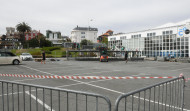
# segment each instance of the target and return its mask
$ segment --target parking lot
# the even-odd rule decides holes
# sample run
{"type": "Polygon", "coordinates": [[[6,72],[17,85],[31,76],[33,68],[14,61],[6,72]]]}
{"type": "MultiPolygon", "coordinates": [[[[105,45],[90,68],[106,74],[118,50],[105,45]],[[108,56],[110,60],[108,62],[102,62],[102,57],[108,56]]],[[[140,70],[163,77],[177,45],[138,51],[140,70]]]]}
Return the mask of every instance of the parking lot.
{"type": "MultiPolygon", "coordinates": [[[[0,65],[0,74],[13,74],[36,75],[43,75],[76,76],[111,76],[124,77],[128,76],[139,77],[152,77],[173,76],[178,77],[182,73],[186,78],[190,78],[190,68],[189,70],[190,64],[188,63],[166,62],[149,61],[139,62],[131,62],[125,63],[125,61],[111,61],[107,62],[91,61],[66,61],[60,60],[62,61],[47,61],[46,64],[42,64],[39,62],[29,61],[25,61],[20,65],[0,65]]],[[[23,83],[27,83],[37,85],[61,88],[88,92],[97,93],[108,97],[111,101],[113,108],[116,99],[119,95],[130,92],[137,89],[158,83],[162,81],[165,81],[169,79],[138,79],[112,80],[114,79],[109,80],[103,79],[99,80],[95,79],[53,79],[45,78],[41,79],[37,78],[32,78],[10,77],[0,77],[1,80],[13,81],[23,83]]],[[[190,111],[190,81],[186,82],[185,95],[185,110],[190,111]]]]}

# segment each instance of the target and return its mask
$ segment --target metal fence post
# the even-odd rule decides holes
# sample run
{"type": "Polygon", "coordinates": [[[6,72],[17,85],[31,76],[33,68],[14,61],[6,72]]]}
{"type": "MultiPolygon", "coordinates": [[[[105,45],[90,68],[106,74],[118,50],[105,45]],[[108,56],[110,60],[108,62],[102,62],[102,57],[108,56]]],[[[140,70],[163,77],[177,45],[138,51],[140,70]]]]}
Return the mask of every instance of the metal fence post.
{"type": "Polygon", "coordinates": [[[184,96],[185,84],[185,80],[184,76],[182,76],[183,81],[183,85],[182,89],[183,87],[182,92],[182,111],[183,111],[184,107],[184,96]]]}
{"type": "Polygon", "coordinates": [[[66,50],[66,57],[68,61],[68,56],[69,52],[70,51],[66,50]]]}

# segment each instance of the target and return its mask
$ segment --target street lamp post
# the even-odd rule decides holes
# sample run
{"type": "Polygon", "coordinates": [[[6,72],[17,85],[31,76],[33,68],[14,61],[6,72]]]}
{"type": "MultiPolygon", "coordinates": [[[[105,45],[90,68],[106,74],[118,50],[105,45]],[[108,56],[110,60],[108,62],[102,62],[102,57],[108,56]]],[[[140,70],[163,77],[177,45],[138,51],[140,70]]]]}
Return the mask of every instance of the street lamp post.
{"type": "MultiPolygon", "coordinates": [[[[88,25],[87,36],[89,40],[90,38],[89,37],[90,27],[89,22],[94,20],[92,19],[89,20],[88,18],[88,25]]],[[[87,47],[89,44],[88,43],[88,39],[87,42],[87,47]]]]}

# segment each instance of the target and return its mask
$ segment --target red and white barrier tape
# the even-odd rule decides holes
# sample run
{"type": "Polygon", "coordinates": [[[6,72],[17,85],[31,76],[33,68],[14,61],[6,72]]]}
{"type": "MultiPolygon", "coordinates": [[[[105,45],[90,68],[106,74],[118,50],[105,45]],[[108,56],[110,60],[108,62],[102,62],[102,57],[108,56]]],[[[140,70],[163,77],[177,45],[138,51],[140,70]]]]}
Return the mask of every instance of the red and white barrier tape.
{"type": "Polygon", "coordinates": [[[0,74],[0,76],[13,77],[19,77],[34,78],[44,78],[59,79],[164,79],[173,78],[177,78],[172,76],[160,77],[134,77],[130,76],[126,77],[122,77],[106,76],[56,76],[55,74],[55,76],[39,75],[31,75],[15,74],[0,74]]]}

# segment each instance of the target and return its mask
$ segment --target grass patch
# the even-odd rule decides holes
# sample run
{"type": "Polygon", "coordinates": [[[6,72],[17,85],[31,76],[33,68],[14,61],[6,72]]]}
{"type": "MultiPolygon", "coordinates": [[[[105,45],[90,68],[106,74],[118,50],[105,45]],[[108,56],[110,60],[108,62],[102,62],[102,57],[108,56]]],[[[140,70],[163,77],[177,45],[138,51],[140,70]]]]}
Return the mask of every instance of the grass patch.
{"type": "Polygon", "coordinates": [[[13,53],[19,56],[20,55],[22,54],[20,53],[29,53],[34,57],[41,57],[42,50],[43,51],[45,51],[46,55],[46,57],[56,57],[54,58],[59,57],[66,57],[66,51],[67,49],[66,48],[56,47],[45,47],[43,48],[28,49],[21,49],[17,50],[15,49],[10,51],[13,53]]]}

